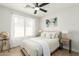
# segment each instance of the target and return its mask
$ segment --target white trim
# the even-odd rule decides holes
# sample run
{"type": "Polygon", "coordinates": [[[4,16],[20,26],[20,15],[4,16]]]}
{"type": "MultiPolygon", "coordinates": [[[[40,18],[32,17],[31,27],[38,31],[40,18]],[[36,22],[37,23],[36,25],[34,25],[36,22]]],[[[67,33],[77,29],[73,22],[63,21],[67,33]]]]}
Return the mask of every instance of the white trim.
{"type": "MultiPolygon", "coordinates": [[[[73,49],[72,50],[72,51],[77,52],[79,53],[79,50],[73,49]]],[[[63,48],[68,49],[70,48],[64,46],[63,48]]]]}
{"type": "Polygon", "coordinates": [[[26,20],[24,18],[24,39],[26,39],[26,20]]]}

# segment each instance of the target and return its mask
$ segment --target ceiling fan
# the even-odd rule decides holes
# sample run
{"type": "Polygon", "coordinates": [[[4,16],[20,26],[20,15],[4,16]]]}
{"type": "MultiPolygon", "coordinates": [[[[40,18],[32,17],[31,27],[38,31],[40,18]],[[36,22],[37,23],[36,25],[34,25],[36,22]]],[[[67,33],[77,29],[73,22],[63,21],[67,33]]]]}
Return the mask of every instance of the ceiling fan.
{"type": "Polygon", "coordinates": [[[29,8],[27,7],[35,9],[34,14],[37,14],[38,9],[39,10],[46,13],[47,11],[47,10],[40,8],[47,5],[50,3],[43,3],[39,5],[38,3],[33,3],[34,7],[30,6],[32,5],[27,5],[24,7],[29,8]]]}

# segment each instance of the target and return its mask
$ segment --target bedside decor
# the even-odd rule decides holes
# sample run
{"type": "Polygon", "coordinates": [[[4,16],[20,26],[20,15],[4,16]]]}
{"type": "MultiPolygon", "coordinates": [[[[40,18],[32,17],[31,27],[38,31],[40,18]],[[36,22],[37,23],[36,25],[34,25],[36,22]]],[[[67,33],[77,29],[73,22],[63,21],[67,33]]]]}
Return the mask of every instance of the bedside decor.
{"type": "Polygon", "coordinates": [[[71,38],[68,37],[68,34],[64,33],[62,33],[62,40],[61,38],[60,42],[62,45],[62,49],[64,45],[68,45],[69,47],[69,53],[71,53],[72,49],[72,42],[71,38]]]}

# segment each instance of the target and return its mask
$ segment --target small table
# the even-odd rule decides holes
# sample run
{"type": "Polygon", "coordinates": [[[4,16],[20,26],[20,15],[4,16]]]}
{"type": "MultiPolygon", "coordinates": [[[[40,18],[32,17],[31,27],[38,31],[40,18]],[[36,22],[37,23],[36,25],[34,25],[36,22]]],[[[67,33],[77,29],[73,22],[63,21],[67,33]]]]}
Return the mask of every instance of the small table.
{"type": "Polygon", "coordinates": [[[63,48],[63,46],[68,44],[69,46],[69,53],[71,53],[72,49],[72,43],[71,39],[61,39],[60,42],[60,47],[63,48]]]}
{"type": "Polygon", "coordinates": [[[9,38],[0,38],[1,44],[1,53],[3,50],[3,46],[6,45],[6,40],[8,43],[7,42],[8,46],[8,52],[10,49],[9,38]],[[5,42],[4,43],[4,41],[5,41],[5,42]]]}

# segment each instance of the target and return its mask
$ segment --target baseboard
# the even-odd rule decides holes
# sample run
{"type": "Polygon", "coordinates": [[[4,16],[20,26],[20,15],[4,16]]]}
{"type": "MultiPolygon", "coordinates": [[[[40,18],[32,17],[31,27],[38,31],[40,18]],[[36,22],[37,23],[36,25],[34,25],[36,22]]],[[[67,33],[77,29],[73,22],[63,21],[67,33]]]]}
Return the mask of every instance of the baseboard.
{"type": "Polygon", "coordinates": [[[19,46],[13,46],[15,47],[10,47],[10,49],[16,48],[17,47],[21,47],[19,46]]]}
{"type": "MultiPolygon", "coordinates": [[[[79,50],[73,49],[71,50],[78,53],[79,53],[79,50]]],[[[70,49],[67,47],[62,47],[65,49],[70,49]]]]}
{"type": "Polygon", "coordinates": [[[71,50],[78,53],[79,53],[79,50],[73,49],[71,50]]]}

